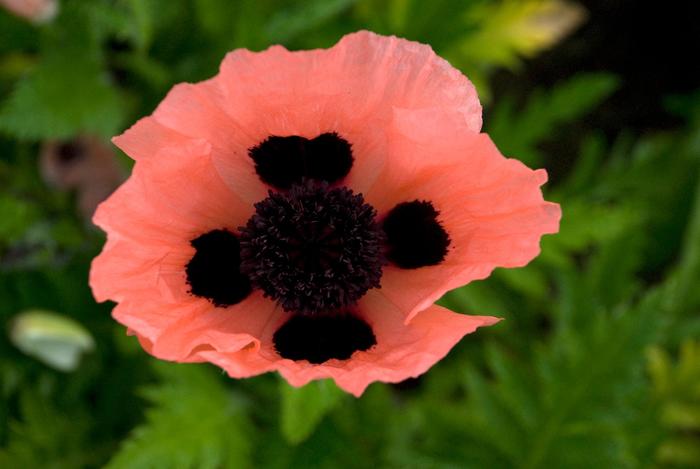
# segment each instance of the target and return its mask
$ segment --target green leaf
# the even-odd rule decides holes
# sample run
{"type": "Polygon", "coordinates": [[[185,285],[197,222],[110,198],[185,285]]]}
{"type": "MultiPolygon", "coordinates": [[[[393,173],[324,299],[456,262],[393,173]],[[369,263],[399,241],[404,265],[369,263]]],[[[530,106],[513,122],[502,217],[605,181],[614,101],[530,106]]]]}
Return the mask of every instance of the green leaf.
{"type": "Polygon", "coordinates": [[[683,245],[681,261],[676,274],[676,282],[670,296],[669,300],[677,310],[684,309],[691,307],[698,307],[700,302],[700,295],[697,294],[696,286],[700,280],[700,175],[698,175],[693,202],[693,206],[689,223],[683,245]]]}
{"type": "Polygon", "coordinates": [[[22,139],[66,138],[81,132],[90,132],[108,136],[113,135],[121,124],[124,112],[122,101],[105,66],[100,46],[101,37],[104,32],[95,24],[96,12],[100,11],[98,3],[82,4],[68,3],[57,22],[44,32],[42,39],[42,57],[35,69],[17,83],[13,91],[0,108],[0,130],[22,139]]]}
{"type": "Polygon", "coordinates": [[[519,109],[511,99],[504,99],[498,102],[488,123],[488,132],[505,155],[517,158],[529,165],[539,165],[543,157],[536,146],[552,137],[558,127],[580,118],[597,106],[614,92],[620,85],[617,77],[608,73],[580,73],[548,90],[539,89],[534,91],[524,106],[519,109]]]}
{"type": "Polygon", "coordinates": [[[300,388],[295,388],[282,381],[280,390],[281,396],[281,429],[286,439],[293,444],[297,444],[307,439],[313,432],[324,416],[336,406],[344,394],[330,379],[312,382],[300,388]]]}
{"type": "Polygon", "coordinates": [[[19,138],[28,139],[65,138],[81,132],[91,132],[107,136],[114,134],[122,121],[123,114],[122,103],[114,88],[110,85],[108,77],[98,64],[83,57],[71,56],[45,61],[26,79],[20,82],[12,94],[0,109],[0,129],[19,138]]]}
{"type": "Polygon", "coordinates": [[[195,10],[200,27],[203,31],[215,36],[223,36],[231,33],[235,23],[232,17],[235,15],[238,5],[234,2],[227,0],[195,0],[194,5],[195,10]]]}
{"type": "Polygon", "coordinates": [[[556,43],[581,24],[585,18],[585,11],[578,3],[556,0],[505,0],[497,2],[485,2],[467,11],[466,16],[470,23],[477,25],[476,30],[459,43],[459,51],[472,61],[489,66],[500,65],[512,68],[519,64],[520,57],[531,57],[556,43]]]}
{"type": "Polygon", "coordinates": [[[644,215],[640,210],[623,204],[593,203],[575,199],[570,199],[562,203],[564,210],[559,234],[543,238],[543,250],[542,257],[544,261],[563,266],[572,261],[566,253],[579,252],[593,245],[599,245],[617,239],[625,233],[640,227],[642,223],[644,215]],[[564,259],[564,263],[558,262],[564,259]]]}
{"type": "Polygon", "coordinates": [[[312,0],[301,3],[294,7],[286,10],[283,10],[273,16],[265,28],[267,34],[271,42],[285,42],[307,30],[312,28],[337,15],[348,8],[358,0],[312,0]]]}
{"type": "Polygon", "coordinates": [[[133,34],[140,49],[145,51],[149,47],[152,41],[154,32],[154,18],[157,14],[154,2],[146,0],[128,0],[128,5],[131,10],[132,16],[132,21],[128,23],[135,29],[133,34]]]}
{"type": "Polygon", "coordinates": [[[40,213],[34,205],[18,198],[3,194],[0,197],[0,218],[2,222],[0,226],[0,246],[5,243],[11,244],[22,238],[32,223],[36,222],[40,215],[40,213]]]}
{"type": "Polygon", "coordinates": [[[679,466],[696,467],[700,466],[700,420],[700,342],[688,340],[682,344],[678,360],[675,364],[669,353],[660,347],[655,347],[649,350],[649,370],[654,390],[656,417],[665,430],[657,443],[655,454],[657,461],[664,466],[679,466]]]}
{"type": "Polygon", "coordinates": [[[83,450],[89,427],[89,417],[82,413],[67,415],[66,409],[58,408],[47,398],[34,389],[22,391],[19,397],[20,419],[9,421],[9,440],[5,446],[0,448],[0,468],[35,468],[42,467],[54,469],[70,469],[80,467],[93,467],[97,465],[101,451],[97,449],[91,452],[83,450]]]}
{"type": "Polygon", "coordinates": [[[146,415],[146,422],[136,428],[107,466],[108,469],[189,468],[215,469],[223,467],[245,468],[251,466],[251,426],[241,398],[225,387],[213,369],[202,365],[168,365],[158,362],[156,370],[161,377],[161,383],[143,389],[143,396],[152,404],[146,415]]]}

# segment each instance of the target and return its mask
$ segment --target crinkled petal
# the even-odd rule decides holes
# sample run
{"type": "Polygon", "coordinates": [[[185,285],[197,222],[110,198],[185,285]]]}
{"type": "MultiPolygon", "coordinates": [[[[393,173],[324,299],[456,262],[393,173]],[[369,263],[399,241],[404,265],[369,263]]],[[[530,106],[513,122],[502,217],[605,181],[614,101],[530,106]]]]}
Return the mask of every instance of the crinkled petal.
{"type": "Polygon", "coordinates": [[[241,200],[251,204],[265,197],[266,189],[257,176],[252,161],[248,156],[247,152],[252,140],[245,135],[246,130],[239,127],[223,109],[224,103],[216,78],[195,84],[182,83],[173,87],[151,116],[143,118],[121,135],[112,139],[115,144],[138,162],[153,159],[171,158],[171,154],[161,152],[163,148],[187,145],[191,142],[205,141],[209,144],[212,158],[216,161],[225,160],[232,172],[225,181],[229,187],[241,200]]]}
{"type": "Polygon", "coordinates": [[[127,327],[129,332],[138,336],[146,351],[158,358],[178,362],[204,361],[202,353],[209,352],[220,354],[235,354],[241,350],[259,355],[262,338],[266,337],[266,332],[279,323],[283,313],[275,303],[265,298],[258,292],[253,292],[249,297],[237,304],[223,308],[212,306],[207,300],[191,297],[187,300],[169,304],[162,302],[134,303],[127,301],[119,303],[113,310],[113,315],[116,320],[127,327]]]}
{"type": "Polygon", "coordinates": [[[260,349],[261,341],[265,330],[278,321],[283,313],[275,303],[263,297],[262,293],[256,291],[240,303],[224,308],[204,307],[199,310],[192,309],[165,328],[154,343],[153,354],[160,358],[178,361],[182,361],[198,351],[210,350],[222,353],[233,353],[245,349],[256,351],[260,349]]]}
{"type": "Polygon", "coordinates": [[[197,138],[191,138],[165,126],[157,121],[154,117],[149,116],[139,120],[119,136],[113,137],[112,142],[129,156],[137,161],[155,156],[162,148],[169,147],[176,147],[182,145],[186,145],[197,138]]]}
{"type": "Polygon", "coordinates": [[[302,386],[315,379],[332,378],[340,388],[359,397],[370,383],[377,381],[386,382],[397,382],[422,374],[444,357],[455,344],[478,328],[496,323],[499,318],[458,314],[438,306],[431,306],[406,326],[404,312],[375,292],[369,294],[360,301],[358,314],[370,324],[376,337],[377,344],[368,350],[355,352],[349,360],[333,359],[317,366],[306,361],[294,361],[282,358],[275,352],[271,335],[289,318],[284,315],[279,316],[276,321],[270,321],[261,338],[260,350],[251,349],[232,353],[222,353],[207,351],[198,355],[220,366],[233,377],[250,376],[276,369],[292,386],[302,386]]]}
{"type": "Polygon", "coordinates": [[[384,163],[385,145],[384,129],[395,107],[417,109],[438,108],[459,114],[470,132],[478,132],[481,126],[481,108],[475,89],[466,77],[433,52],[429,46],[393,37],[384,37],[365,31],[347,35],[331,49],[291,52],[278,45],[258,53],[240,49],[228,54],[221,66],[220,74],[209,80],[195,84],[181,84],[174,87],[152,115],[143,119],[113,141],[137,161],[156,155],[158,148],[190,139],[204,139],[212,145],[212,157],[224,179],[241,198],[252,203],[264,197],[265,189],[256,175],[247,151],[271,135],[297,135],[312,138],[326,132],[336,132],[352,143],[355,163],[346,183],[361,193],[373,180],[384,163]]]}
{"type": "MultiPolygon", "coordinates": [[[[150,354],[152,354],[153,343],[147,338],[130,329],[127,329],[126,333],[128,336],[132,336],[136,337],[136,338],[143,349],[150,354]]],[[[182,362],[193,363],[200,363],[208,360],[198,356],[197,354],[193,354],[182,362]]]]}
{"type": "Polygon", "coordinates": [[[145,350],[158,358],[180,362],[204,361],[201,352],[212,351],[219,353],[233,353],[243,350],[257,351],[260,347],[260,340],[270,323],[277,323],[282,312],[275,303],[263,298],[261,292],[253,292],[250,296],[239,303],[228,307],[215,307],[205,299],[195,297],[183,293],[187,287],[184,283],[180,286],[183,296],[171,302],[160,298],[148,297],[148,290],[137,291],[126,300],[117,304],[112,313],[116,320],[127,327],[130,333],[137,335],[145,350]]]}
{"type": "MultiPolygon", "coordinates": [[[[360,193],[373,181],[384,162],[384,129],[395,107],[416,109],[440,108],[457,113],[472,132],[478,132],[481,126],[481,107],[474,87],[466,77],[433,52],[429,46],[393,37],[386,37],[365,31],[347,35],[331,49],[291,52],[278,45],[259,53],[239,49],[229,54],[222,64],[220,74],[216,78],[226,102],[225,109],[251,139],[247,143],[247,149],[271,135],[298,135],[311,138],[326,132],[336,132],[352,143],[355,163],[346,183],[360,193]]],[[[230,158],[215,159],[224,174],[233,177],[237,170],[236,163],[230,158]]]]}
{"type": "Polygon", "coordinates": [[[386,266],[382,279],[381,293],[406,312],[408,322],[420,311],[432,304],[446,292],[475,280],[485,278],[497,267],[519,267],[525,265],[539,254],[541,235],[557,232],[561,213],[559,205],[544,201],[540,187],[548,179],[545,170],[531,170],[517,160],[504,158],[487,135],[469,133],[457,119],[438,112],[433,121],[423,112],[396,110],[394,133],[389,146],[389,163],[365,198],[378,209],[381,218],[399,203],[420,200],[430,201],[440,213],[438,219],[449,235],[451,241],[445,260],[437,265],[405,270],[392,265],[386,266]]]}
{"type": "Polygon", "coordinates": [[[391,119],[392,108],[408,108],[413,109],[438,108],[461,114],[464,123],[473,133],[481,129],[481,107],[474,87],[465,76],[433,52],[430,46],[399,38],[381,36],[365,30],[344,36],[333,48],[291,52],[280,46],[274,46],[260,53],[239,49],[228,54],[221,66],[221,74],[217,77],[227,103],[226,111],[245,127],[263,126],[265,131],[281,135],[298,133],[309,137],[318,132],[333,130],[332,125],[340,124],[341,118],[355,122],[380,123],[391,119]],[[269,111],[261,115],[260,110],[269,111]]]}
{"type": "Polygon", "coordinates": [[[346,36],[331,49],[291,52],[277,45],[259,53],[237,50],[226,56],[216,77],[200,83],[176,85],[150,117],[142,119],[113,141],[137,161],[132,177],[96,211],[95,222],[109,233],[105,249],[93,263],[90,281],[97,299],[118,301],[113,316],[134,334],[149,353],[164,359],[183,362],[211,361],[235,377],[246,377],[277,369],[295,387],[314,379],[333,378],[341,388],[359,396],[372,381],[396,382],[423,373],[446,354],[464,336],[479,327],[493,324],[497,318],[456,314],[431,304],[448,290],[486,276],[497,266],[512,267],[527,264],[539,251],[540,236],[557,231],[560,214],[558,205],[544,202],[539,186],[547,180],[545,171],[532,171],[517,161],[504,158],[485,135],[479,135],[482,111],[474,88],[467,78],[423,44],[364,31],[346,36]],[[360,302],[356,313],[372,326],[378,344],[366,351],[357,352],[348,360],[330,360],[320,365],[280,358],[275,349],[272,336],[290,316],[257,292],[229,308],[219,308],[189,294],[184,268],[195,253],[189,241],[210,230],[225,228],[235,231],[253,214],[253,204],[266,197],[268,188],[259,179],[248,151],[272,135],[313,137],[334,131],[353,145],[354,165],[341,184],[361,194],[385,216],[396,204],[416,200],[432,201],[452,242],[443,263],[410,271],[387,266],[380,290],[370,291],[360,302]]]}
{"type": "MultiPolygon", "coordinates": [[[[97,300],[129,301],[134,304],[158,301],[171,303],[189,300],[184,268],[195,252],[189,241],[211,230],[226,228],[234,231],[245,222],[254,209],[239,199],[221,180],[211,162],[208,143],[201,140],[190,145],[164,148],[160,153],[167,153],[167,157],[137,162],[132,175],[112,196],[98,207],[93,221],[107,232],[107,242],[101,254],[93,260],[90,276],[90,284],[97,300]]],[[[143,331],[134,328],[139,334],[146,335],[143,331]]]]}

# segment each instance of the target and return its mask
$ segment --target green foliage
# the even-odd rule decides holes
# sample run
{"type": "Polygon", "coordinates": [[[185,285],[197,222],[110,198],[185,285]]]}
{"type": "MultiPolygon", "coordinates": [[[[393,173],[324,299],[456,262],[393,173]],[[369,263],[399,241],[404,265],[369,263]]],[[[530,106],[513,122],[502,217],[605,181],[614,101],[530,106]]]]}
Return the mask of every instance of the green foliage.
{"type": "Polygon", "coordinates": [[[67,252],[74,252],[83,248],[88,240],[94,240],[94,233],[88,233],[73,211],[71,198],[43,186],[35,160],[28,158],[27,147],[7,145],[0,139],[0,151],[3,157],[0,161],[0,185],[3,189],[0,200],[0,271],[10,269],[40,265],[56,261],[65,256],[67,252]]]}
{"type": "Polygon", "coordinates": [[[579,74],[551,89],[546,90],[540,89],[533,91],[525,105],[517,109],[512,99],[500,99],[487,124],[488,130],[496,142],[501,142],[501,150],[507,155],[515,155],[528,165],[537,165],[542,163],[542,156],[536,145],[552,138],[560,126],[581,118],[612,94],[619,87],[619,80],[613,75],[605,73],[579,74]]]}
{"type": "Polygon", "coordinates": [[[123,118],[123,108],[118,92],[110,83],[110,79],[106,72],[100,44],[102,31],[93,19],[94,8],[86,6],[80,8],[69,2],[59,22],[45,31],[42,38],[42,57],[37,66],[19,83],[0,109],[0,129],[19,138],[64,138],[74,135],[81,130],[109,136],[117,130],[123,118]]]}
{"type": "Polygon", "coordinates": [[[74,55],[67,55],[49,58],[34,70],[31,77],[19,84],[12,95],[0,111],[0,129],[22,138],[67,137],[73,135],[80,130],[106,135],[114,133],[121,121],[122,110],[119,98],[106,81],[98,65],[92,60],[75,59],[74,55]],[[70,62],[73,66],[66,70],[65,62],[70,62]]]}
{"type": "Polygon", "coordinates": [[[35,392],[29,390],[21,394],[19,400],[22,421],[11,421],[9,427],[9,441],[5,447],[0,450],[0,467],[15,467],[32,468],[45,467],[53,469],[67,469],[85,466],[96,462],[90,454],[83,449],[87,425],[86,416],[78,414],[65,415],[35,392]]]}
{"type": "Polygon", "coordinates": [[[275,14],[266,25],[266,32],[271,41],[276,42],[283,42],[330,19],[354,4],[358,0],[313,0],[293,7],[275,14]]]}
{"type": "Polygon", "coordinates": [[[156,369],[162,381],[158,384],[144,388],[142,394],[153,406],[146,412],[146,422],[136,428],[107,466],[112,469],[127,468],[193,468],[250,467],[251,426],[244,411],[245,407],[241,397],[226,389],[212,369],[190,365],[167,365],[159,364],[156,369]]]}
{"type": "Polygon", "coordinates": [[[700,343],[686,340],[681,347],[678,363],[674,364],[668,353],[657,346],[649,351],[649,370],[654,388],[654,397],[657,411],[664,430],[663,436],[657,447],[656,459],[662,466],[681,467],[700,467],[700,343]]]}
{"type": "Polygon", "coordinates": [[[512,68],[519,65],[521,57],[530,57],[555,43],[571,29],[576,27],[583,20],[584,9],[577,4],[554,0],[506,0],[499,2],[484,2],[469,11],[463,16],[474,25],[474,33],[465,37],[457,46],[462,54],[475,62],[490,65],[501,65],[512,68]]]}
{"type": "Polygon", "coordinates": [[[314,430],[322,418],[338,404],[345,393],[329,380],[324,380],[311,383],[301,388],[294,388],[281,381],[281,426],[282,432],[289,442],[294,444],[305,440],[314,430]]]}
{"type": "Polygon", "coordinates": [[[620,262],[629,254],[624,250],[609,251],[594,260],[582,276],[570,271],[559,280],[561,294],[556,305],[557,326],[550,338],[542,343],[534,344],[527,360],[518,357],[516,351],[491,342],[486,349],[486,366],[494,378],[490,381],[479,368],[469,366],[461,375],[461,387],[470,397],[464,401],[446,401],[437,396],[426,413],[431,416],[431,427],[445,429],[448,434],[431,435],[422,425],[412,440],[425,442],[403,450],[410,453],[433,454],[435,466],[490,467],[589,467],[594,464],[604,467],[634,467],[625,431],[634,432],[629,420],[637,409],[630,406],[643,385],[644,348],[658,339],[670,312],[664,307],[668,286],[664,285],[645,294],[634,305],[614,307],[606,310],[601,303],[600,292],[591,277],[596,275],[596,263],[620,262]],[[450,450],[445,446],[462,435],[463,442],[458,450],[450,450]]]}
{"type": "Polygon", "coordinates": [[[585,16],[585,11],[575,3],[556,0],[513,0],[495,1],[473,0],[434,0],[427,2],[420,0],[364,0],[357,3],[356,14],[361,26],[378,32],[396,34],[400,36],[429,43],[444,57],[459,68],[466,72],[479,91],[483,100],[490,100],[489,75],[499,68],[516,68],[521,64],[522,58],[535,56],[555,44],[581,23],[585,16]]]}
{"type": "Polygon", "coordinates": [[[33,205],[24,201],[0,194],[0,216],[3,220],[3,224],[0,227],[0,238],[12,243],[18,241],[24,233],[27,226],[35,222],[38,218],[40,214],[33,205]]]}

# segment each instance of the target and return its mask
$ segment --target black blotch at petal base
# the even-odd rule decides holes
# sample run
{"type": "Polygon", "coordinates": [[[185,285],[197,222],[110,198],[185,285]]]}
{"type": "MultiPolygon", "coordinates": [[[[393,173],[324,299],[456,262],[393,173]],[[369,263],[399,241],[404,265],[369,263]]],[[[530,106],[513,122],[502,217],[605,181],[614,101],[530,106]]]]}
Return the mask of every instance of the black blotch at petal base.
{"type": "Polygon", "coordinates": [[[288,189],[293,185],[300,182],[305,178],[332,183],[337,182],[348,174],[354,161],[350,143],[335,133],[324,133],[312,139],[298,136],[270,136],[262,142],[248,151],[255,164],[255,170],[262,181],[279,189],[288,189]]]}

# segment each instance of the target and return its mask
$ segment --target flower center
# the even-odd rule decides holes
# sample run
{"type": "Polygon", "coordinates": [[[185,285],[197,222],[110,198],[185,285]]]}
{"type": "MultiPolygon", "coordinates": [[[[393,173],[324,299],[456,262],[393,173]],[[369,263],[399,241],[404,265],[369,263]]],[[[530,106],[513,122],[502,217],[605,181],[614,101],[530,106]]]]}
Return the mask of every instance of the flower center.
{"type": "Polygon", "coordinates": [[[363,197],[344,187],[331,188],[324,182],[304,180],[285,193],[270,192],[268,197],[255,205],[256,212],[240,231],[242,270],[265,295],[275,300],[288,312],[307,314],[330,313],[353,304],[371,288],[378,287],[385,261],[382,252],[383,233],[375,221],[376,210],[364,202],[363,197]]]}

